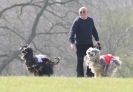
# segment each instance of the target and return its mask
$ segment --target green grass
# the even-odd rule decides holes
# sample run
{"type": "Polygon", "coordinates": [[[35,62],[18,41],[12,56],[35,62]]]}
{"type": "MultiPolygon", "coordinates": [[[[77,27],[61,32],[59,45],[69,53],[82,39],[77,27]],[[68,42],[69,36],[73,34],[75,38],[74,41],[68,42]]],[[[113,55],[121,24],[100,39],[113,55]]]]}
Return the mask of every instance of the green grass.
{"type": "Polygon", "coordinates": [[[23,77],[17,76],[19,77],[0,77],[0,92],[133,92],[133,79],[131,78],[85,78],[67,77],[23,77]]]}

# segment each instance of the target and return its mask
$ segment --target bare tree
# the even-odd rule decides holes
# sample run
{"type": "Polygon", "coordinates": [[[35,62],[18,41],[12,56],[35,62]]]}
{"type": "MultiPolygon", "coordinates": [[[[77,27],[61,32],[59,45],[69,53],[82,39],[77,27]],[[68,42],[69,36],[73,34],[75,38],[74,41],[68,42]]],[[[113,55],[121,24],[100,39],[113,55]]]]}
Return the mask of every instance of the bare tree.
{"type": "MultiPolygon", "coordinates": [[[[36,47],[37,50],[42,52],[43,54],[44,52],[38,48],[37,47],[35,42],[34,41],[35,37],[43,35],[52,34],[64,34],[68,33],[64,31],[60,32],[51,32],[55,26],[59,26],[66,27],[62,22],[63,21],[59,22],[55,21],[55,23],[50,23],[55,20],[51,20],[47,19],[47,17],[50,17],[43,13],[45,12],[51,14],[50,16],[53,15],[59,19],[61,19],[62,20],[64,16],[58,15],[59,12],[56,13],[51,10],[53,8],[60,7],[57,5],[64,5],[70,2],[73,2],[74,0],[59,1],[57,0],[39,0],[37,1],[31,0],[25,3],[14,4],[1,10],[0,13],[0,20],[3,21],[3,22],[0,27],[1,31],[7,30],[5,31],[7,32],[2,32],[8,35],[10,33],[12,33],[16,39],[20,41],[20,43],[19,44],[15,42],[17,40],[8,44],[15,44],[11,46],[14,47],[12,46],[16,45],[15,47],[19,48],[18,47],[18,46],[26,44],[30,44],[33,43],[33,46],[36,47]],[[30,17],[35,16],[32,20],[31,24],[27,25],[32,27],[27,28],[27,30],[23,32],[22,33],[23,25],[24,25],[26,21],[22,20],[23,16],[24,15],[27,8],[28,7],[30,7],[28,12],[25,13],[27,13],[33,10],[35,10],[34,14],[31,16],[27,16],[30,17]],[[41,29],[37,28],[41,25],[39,24],[41,19],[39,18],[44,18],[46,20],[48,24],[53,24],[49,27],[45,27],[48,28],[50,28],[46,31],[41,32],[37,31],[41,29]],[[16,21],[14,20],[12,21],[10,18],[12,15],[8,15],[8,13],[11,13],[12,11],[14,16],[15,15],[16,21]],[[15,23],[19,22],[22,24],[20,27],[16,27],[19,26],[15,24],[15,23]],[[15,22],[13,25],[9,25],[13,23],[11,22],[15,22]],[[26,38],[24,34],[28,35],[26,38]],[[17,13],[15,14],[15,12],[19,12],[17,15],[17,13]]],[[[6,49],[8,53],[6,54],[1,54],[1,58],[2,57],[5,59],[1,62],[0,67],[0,73],[2,73],[3,69],[10,63],[15,59],[18,59],[18,56],[20,52],[14,48],[14,50],[13,50],[9,48],[7,49],[6,49]]],[[[29,20],[27,19],[26,19],[27,21],[29,20]]],[[[12,38],[13,37],[9,38],[12,39],[12,38]]],[[[49,46],[50,45],[46,46],[49,47],[49,46]]]]}

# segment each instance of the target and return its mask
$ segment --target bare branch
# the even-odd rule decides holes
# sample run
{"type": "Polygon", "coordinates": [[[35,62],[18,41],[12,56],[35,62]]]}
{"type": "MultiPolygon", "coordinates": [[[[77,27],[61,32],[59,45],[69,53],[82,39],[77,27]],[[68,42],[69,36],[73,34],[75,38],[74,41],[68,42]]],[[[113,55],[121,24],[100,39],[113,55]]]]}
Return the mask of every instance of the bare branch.
{"type": "Polygon", "coordinates": [[[62,2],[54,1],[51,3],[49,3],[49,6],[56,4],[61,4],[62,5],[66,4],[70,2],[77,1],[75,0],[69,0],[62,2]]]}
{"type": "Polygon", "coordinates": [[[69,13],[73,13],[78,14],[78,13],[71,10],[67,12],[65,12],[64,16],[60,16],[52,11],[48,9],[46,9],[46,11],[59,18],[62,19],[68,16],[69,13]]]}
{"type": "Polygon", "coordinates": [[[7,56],[10,56],[4,60],[3,59],[3,64],[0,65],[0,74],[1,74],[4,68],[12,61],[16,58],[17,58],[19,53],[21,53],[19,51],[15,51],[13,52],[8,54],[7,56]]]}
{"type": "Polygon", "coordinates": [[[1,54],[0,57],[8,57],[8,55],[6,54],[1,54]]]}
{"type": "Polygon", "coordinates": [[[68,34],[68,32],[51,32],[51,30],[52,30],[57,26],[64,27],[62,28],[67,29],[66,25],[65,25],[61,22],[59,22],[55,24],[51,26],[51,27],[48,32],[44,32],[46,33],[42,32],[37,34],[38,35],[36,36],[43,35],[46,34],[44,35],[49,34],[68,34]]]}
{"type": "Polygon", "coordinates": [[[37,28],[40,18],[42,15],[48,4],[48,1],[50,0],[44,0],[43,4],[44,2],[44,4],[42,8],[38,14],[37,15],[33,24],[32,28],[32,32],[28,40],[27,39],[27,44],[30,44],[31,42],[34,38],[35,37],[37,28]]]}
{"type": "Polygon", "coordinates": [[[18,33],[12,29],[6,26],[0,26],[1,29],[5,29],[10,31],[11,32],[12,32],[25,41],[26,41],[26,39],[18,33]]]}
{"type": "MultiPolygon", "coordinates": [[[[0,19],[4,12],[5,12],[11,9],[18,7],[22,7],[32,5],[30,6],[35,6],[40,8],[42,7],[33,3],[23,3],[19,4],[15,4],[6,8],[1,11],[0,12],[0,19]]],[[[21,11],[22,11],[22,10],[21,9],[21,11]]]]}
{"type": "Polygon", "coordinates": [[[43,33],[38,33],[37,36],[42,35],[47,35],[50,34],[48,35],[57,34],[68,34],[68,32],[51,32],[53,33],[48,32],[44,33],[42,32],[43,33]]]}

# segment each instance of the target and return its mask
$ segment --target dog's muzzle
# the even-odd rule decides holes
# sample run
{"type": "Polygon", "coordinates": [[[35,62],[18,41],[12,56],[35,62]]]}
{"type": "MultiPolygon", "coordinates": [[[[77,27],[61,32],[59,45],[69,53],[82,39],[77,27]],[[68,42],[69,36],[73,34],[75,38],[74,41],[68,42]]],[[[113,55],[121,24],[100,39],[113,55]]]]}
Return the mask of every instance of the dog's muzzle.
{"type": "Polygon", "coordinates": [[[93,56],[95,56],[95,53],[93,52],[88,52],[88,55],[92,57],[93,56]]]}
{"type": "Polygon", "coordinates": [[[20,52],[25,53],[27,52],[23,50],[23,51],[20,52]]]}

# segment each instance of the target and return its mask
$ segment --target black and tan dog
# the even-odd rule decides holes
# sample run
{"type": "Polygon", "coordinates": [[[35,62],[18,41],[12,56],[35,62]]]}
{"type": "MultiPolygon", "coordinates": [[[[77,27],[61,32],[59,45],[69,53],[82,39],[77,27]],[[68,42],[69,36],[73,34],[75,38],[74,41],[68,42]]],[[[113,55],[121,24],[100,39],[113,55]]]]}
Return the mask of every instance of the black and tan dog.
{"type": "Polygon", "coordinates": [[[36,76],[45,76],[43,75],[49,76],[53,74],[53,72],[54,66],[58,64],[60,60],[59,58],[55,58],[53,59],[57,61],[55,62],[53,62],[48,56],[40,54],[38,55],[33,55],[33,49],[27,45],[24,46],[20,48],[21,54],[21,59],[24,60],[25,63],[29,72],[34,74],[36,76]]]}

